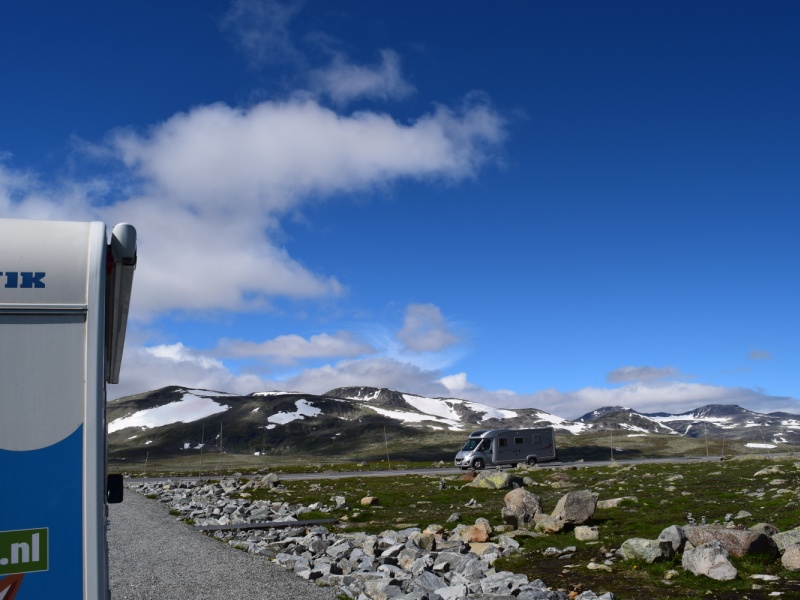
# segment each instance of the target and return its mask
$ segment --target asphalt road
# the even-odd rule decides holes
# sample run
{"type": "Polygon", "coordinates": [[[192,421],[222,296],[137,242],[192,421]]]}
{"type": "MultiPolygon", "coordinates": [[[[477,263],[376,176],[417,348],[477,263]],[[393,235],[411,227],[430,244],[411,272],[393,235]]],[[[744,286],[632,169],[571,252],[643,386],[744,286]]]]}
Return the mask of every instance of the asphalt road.
{"type": "MultiPolygon", "coordinates": [[[[288,481],[329,479],[337,479],[353,477],[379,477],[386,476],[419,475],[448,476],[463,473],[461,469],[453,467],[441,468],[403,469],[372,471],[332,471],[301,473],[279,473],[279,479],[288,481]]],[[[627,460],[614,460],[575,462],[555,462],[540,463],[536,468],[549,469],[553,468],[576,467],[581,468],[614,465],[633,465],[638,464],[663,463],[717,462],[721,460],[721,456],[692,456],[690,457],[675,457],[627,460]]],[[[222,475],[210,473],[203,476],[181,477],[171,477],[167,476],[125,479],[129,483],[142,483],[168,480],[182,480],[221,479],[222,475]]],[[[486,470],[493,470],[492,466],[486,470]]]]}
{"type": "Polygon", "coordinates": [[[168,514],[166,506],[127,490],[124,503],[110,505],[110,530],[108,535],[110,568],[110,587],[112,600],[285,600],[308,599],[331,600],[335,598],[334,589],[321,588],[270,562],[264,558],[241,551],[197,532],[168,514]]]}

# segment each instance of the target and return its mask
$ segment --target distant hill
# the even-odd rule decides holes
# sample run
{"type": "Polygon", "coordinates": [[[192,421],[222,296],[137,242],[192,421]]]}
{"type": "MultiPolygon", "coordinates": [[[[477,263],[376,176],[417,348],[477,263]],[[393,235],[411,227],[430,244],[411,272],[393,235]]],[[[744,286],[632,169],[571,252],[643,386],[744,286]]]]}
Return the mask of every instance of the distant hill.
{"type": "Polygon", "coordinates": [[[606,431],[623,431],[630,436],[642,435],[700,437],[717,437],[775,444],[800,444],[800,416],[780,413],[759,414],[734,405],[709,405],[678,415],[662,413],[644,414],[618,406],[598,408],[573,422],[534,408],[503,409],[457,398],[430,398],[383,388],[365,387],[335,388],[321,395],[279,391],[261,392],[243,396],[214,391],[172,386],[108,402],[109,454],[113,457],[141,457],[145,455],[172,455],[204,449],[218,452],[320,455],[333,457],[379,456],[388,440],[409,459],[446,455],[458,449],[470,431],[478,429],[554,427],[562,440],[600,435],[606,431]]]}
{"type": "Polygon", "coordinates": [[[607,430],[623,430],[634,433],[646,433],[677,434],[677,432],[651,416],[641,414],[631,409],[617,406],[613,407],[604,407],[591,412],[579,418],[578,422],[590,424],[596,428],[607,430]]]}
{"type": "Polygon", "coordinates": [[[668,433],[696,438],[706,436],[716,438],[727,437],[732,440],[751,440],[755,442],[780,444],[785,443],[800,444],[800,416],[786,413],[775,413],[769,414],[757,413],[735,405],[712,404],[700,407],[692,411],[678,414],[662,413],[639,413],[631,409],[619,407],[604,407],[583,415],[578,421],[608,429],[626,429],[632,431],[638,430],[654,433],[668,433]]]}

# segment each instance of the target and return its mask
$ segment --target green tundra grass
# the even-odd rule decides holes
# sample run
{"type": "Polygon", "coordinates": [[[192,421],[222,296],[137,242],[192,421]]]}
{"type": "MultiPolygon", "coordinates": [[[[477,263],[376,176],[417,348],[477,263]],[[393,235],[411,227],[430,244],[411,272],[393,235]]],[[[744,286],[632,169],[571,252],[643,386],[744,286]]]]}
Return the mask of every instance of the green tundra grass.
{"type": "MultiPolygon", "coordinates": [[[[656,538],[666,526],[686,524],[689,512],[699,521],[704,516],[708,523],[724,520],[726,514],[747,511],[752,515],[735,521],[740,527],[769,522],[783,531],[800,526],[800,471],[793,458],[767,460],[764,456],[683,464],[655,464],[599,466],[584,465],[552,469],[538,468],[513,471],[516,475],[532,478],[527,488],[541,497],[545,511],[551,512],[559,498],[569,490],[589,489],[598,493],[601,500],[628,496],[635,497],[617,508],[597,510],[591,524],[599,527],[600,539],[596,542],[577,542],[572,532],[532,538],[519,537],[523,550],[498,562],[494,566],[543,580],[551,587],[567,591],[591,589],[597,592],[613,591],[620,599],[679,598],[765,599],[779,597],[771,594],[781,591],[784,598],[800,598],[800,574],[785,570],[779,561],[766,561],[759,558],[732,559],[740,574],[733,582],[718,582],[684,572],[678,559],[668,564],[648,565],[615,560],[611,572],[588,570],[590,561],[601,562],[630,537],[656,538]],[[545,558],[543,551],[549,547],[577,547],[570,559],[545,558]],[[769,465],[779,465],[783,473],[761,476],[754,474],[769,465]],[[751,578],[758,573],[780,577],[776,583],[751,578]]],[[[249,497],[308,504],[316,502],[335,507],[334,496],[345,496],[348,507],[306,517],[338,517],[337,530],[378,533],[385,530],[434,524],[446,525],[449,515],[460,512],[462,523],[470,524],[482,516],[496,526],[502,526],[501,511],[507,491],[480,489],[467,486],[461,475],[444,477],[436,476],[359,477],[355,472],[352,477],[309,481],[283,481],[281,489],[255,492],[249,497]],[[378,496],[380,505],[367,508],[360,506],[360,499],[368,495],[378,496]]]]}

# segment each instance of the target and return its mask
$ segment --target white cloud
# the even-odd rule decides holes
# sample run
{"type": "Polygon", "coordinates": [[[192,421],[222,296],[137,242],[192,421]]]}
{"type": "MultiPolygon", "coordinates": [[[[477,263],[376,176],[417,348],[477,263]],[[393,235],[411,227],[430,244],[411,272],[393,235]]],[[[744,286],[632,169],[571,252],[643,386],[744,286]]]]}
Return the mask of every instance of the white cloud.
{"type": "Polygon", "coordinates": [[[773,356],[768,350],[751,349],[748,354],[748,358],[753,361],[762,360],[772,360],[773,356]]]}
{"type": "Polygon", "coordinates": [[[284,335],[262,342],[252,342],[240,340],[221,340],[215,353],[222,357],[243,358],[261,357],[278,364],[291,364],[301,359],[322,358],[346,358],[375,353],[376,349],[370,345],[357,340],[353,335],[347,332],[339,332],[331,335],[326,333],[313,335],[306,339],[298,335],[284,335]]]}
{"type": "Polygon", "coordinates": [[[108,386],[109,399],[121,397],[172,385],[240,394],[247,394],[263,388],[264,384],[262,379],[249,374],[235,375],[221,362],[206,355],[186,347],[180,343],[144,347],[127,343],[124,352],[120,384],[108,386]]]}
{"type": "Polygon", "coordinates": [[[431,304],[412,304],[407,307],[403,328],[397,332],[397,336],[407,349],[416,352],[437,352],[445,349],[457,343],[459,339],[450,329],[449,325],[442,315],[439,308],[431,304]]]}
{"type": "Polygon", "coordinates": [[[337,105],[344,105],[351,101],[362,97],[374,100],[385,100],[401,99],[413,93],[416,89],[402,77],[399,56],[393,50],[382,50],[381,55],[381,63],[375,67],[350,64],[343,56],[336,56],[329,68],[317,70],[311,73],[312,88],[317,92],[328,95],[337,105]]]}
{"type": "Polygon", "coordinates": [[[399,391],[427,397],[455,397],[505,409],[534,408],[565,418],[574,419],[600,407],[622,405],[644,413],[665,412],[676,414],[686,412],[707,404],[736,404],[757,412],[785,412],[800,414],[800,399],[772,396],[754,389],[672,381],[664,382],[634,383],[612,388],[586,387],[571,391],[548,389],[532,393],[519,393],[508,390],[488,390],[469,381],[465,372],[445,376],[438,370],[425,369],[402,360],[380,357],[345,360],[306,370],[281,379],[264,379],[251,374],[235,375],[220,361],[179,344],[146,347],[126,347],[120,385],[109,387],[109,397],[114,398],[170,385],[175,385],[243,394],[267,390],[295,390],[302,393],[320,394],[338,387],[357,386],[385,387],[399,391]]]}
{"type": "Polygon", "coordinates": [[[467,374],[463,372],[452,375],[443,377],[439,380],[450,392],[455,393],[463,392],[475,387],[475,386],[467,381],[467,374]]]}
{"type": "Polygon", "coordinates": [[[227,217],[259,210],[279,215],[313,194],[325,196],[337,192],[368,189],[401,178],[443,177],[456,180],[474,175],[476,170],[488,157],[486,150],[502,142],[504,122],[486,103],[470,103],[458,112],[442,107],[406,126],[386,115],[365,111],[345,117],[311,100],[299,99],[285,102],[264,102],[244,110],[221,104],[200,107],[174,116],[145,135],[120,131],[113,143],[124,163],[160,189],[179,206],[190,207],[207,216],[227,217]]]}
{"type": "Polygon", "coordinates": [[[334,278],[313,273],[290,257],[286,251],[275,244],[260,226],[258,214],[248,221],[243,215],[231,215],[230,220],[199,215],[193,208],[177,205],[169,199],[138,198],[100,210],[103,220],[109,223],[124,221],[134,224],[138,233],[139,257],[133,290],[132,309],[139,318],[149,318],[161,312],[176,310],[190,311],[221,310],[237,311],[268,308],[271,297],[309,298],[341,295],[345,288],[334,278]]]}
{"type": "Polygon", "coordinates": [[[454,180],[472,176],[488,156],[487,151],[503,141],[503,121],[487,104],[471,103],[458,112],[440,107],[409,125],[401,125],[388,116],[366,112],[344,117],[308,99],[277,103],[265,102],[244,110],[220,104],[201,107],[174,116],[143,135],[128,131],[115,134],[111,147],[130,171],[139,176],[145,193],[104,208],[99,212],[107,222],[122,220],[133,223],[140,232],[140,267],[137,271],[133,307],[141,317],[172,310],[238,310],[267,307],[271,295],[303,298],[340,295],[345,289],[335,278],[313,273],[293,259],[273,241],[279,229],[279,219],[311,199],[335,193],[381,187],[399,178],[442,178],[454,180]]]}
{"type": "Polygon", "coordinates": [[[302,62],[303,57],[295,45],[290,30],[291,23],[302,7],[302,2],[278,2],[274,0],[233,0],[230,8],[222,20],[222,28],[232,36],[235,43],[243,52],[248,60],[253,66],[258,67],[269,64],[302,62]]]}
{"type": "Polygon", "coordinates": [[[64,181],[56,187],[49,186],[40,180],[35,172],[11,169],[3,163],[0,155],[0,217],[9,218],[51,220],[89,220],[97,218],[97,213],[93,210],[90,199],[107,191],[107,185],[101,180],[85,182],[64,181]]]}
{"type": "Polygon", "coordinates": [[[648,382],[663,379],[681,377],[681,372],[673,367],[662,367],[642,366],[638,367],[630,366],[625,366],[610,372],[607,376],[607,380],[611,383],[644,382],[648,382]]]}
{"type": "Polygon", "coordinates": [[[797,399],[771,396],[757,390],[697,383],[675,382],[656,383],[633,383],[617,388],[586,387],[577,390],[564,392],[553,389],[544,390],[529,394],[519,394],[508,391],[491,391],[479,389],[469,389],[462,394],[465,398],[504,408],[536,408],[566,418],[577,418],[588,412],[604,406],[624,406],[643,413],[666,412],[676,414],[686,412],[707,404],[736,404],[757,412],[785,411],[800,414],[800,403],[797,399]]]}
{"type": "Polygon", "coordinates": [[[447,388],[437,381],[438,373],[424,370],[412,364],[387,358],[368,358],[359,360],[344,361],[334,364],[306,370],[292,377],[285,382],[287,389],[299,389],[313,393],[323,393],[333,388],[351,386],[364,386],[385,387],[401,391],[410,391],[421,395],[436,396],[447,396],[447,388]]]}

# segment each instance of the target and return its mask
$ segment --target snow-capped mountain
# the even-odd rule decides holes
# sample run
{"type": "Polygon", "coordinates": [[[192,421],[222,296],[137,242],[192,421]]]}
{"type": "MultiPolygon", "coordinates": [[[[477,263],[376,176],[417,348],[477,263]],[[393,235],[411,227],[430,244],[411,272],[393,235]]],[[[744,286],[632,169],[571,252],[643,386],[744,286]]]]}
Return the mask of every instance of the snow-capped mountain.
{"type": "Polygon", "coordinates": [[[419,456],[457,449],[470,432],[478,429],[554,427],[559,435],[601,435],[605,431],[624,431],[633,436],[652,435],[724,438],[774,446],[782,444],[800,444],[800,416],[778,413],[769,415],[756,413],[734,405],[709,405],[678,415],[662,413],[644,414],[618,406],[598,408],[573,422],[534,408],[503,409],[456,398],[430,398],[383,388],[363,387],[338,388],[321,395],[296,392],[268,391],[243,396],[173,386],[109,402],[106,407],[111,455],[133,455],[151,451],[165,454],[210,447],[238,453],[285,453],[300,452],[336,456],[344,456],[383,446],[388,437],[413,449],[419,448],[419,456]]]}
{"type": "Polygon", "coordinates": [[[612,407],[603,407],[582,416],[576,421],[591,425],[596,429],[611,430],[626,430],[630,432],[645,433],[676,434],[674,430],[650,416],[641,414],[629,408],[616,406],[612,407]]]}
{"type": "Polygon", "coordinates": [[[478,403],[454,398],[429,398],[382,388],[360,387],[336,388],[328,392],[324,396],[350,400],[362,403],[366,407],[387,417],[406,422],[420,422],[434,429],[442,428],[432,422],[440,423],[452,431],[469,431],[480,428],[529,428],[550,426],[574,433],[585,430],[587,426],[535,409],[501,409],[478,403]]]}
{"type": "Polygon", "coordinates": [[[736,405],[711,404],[681,414],[659,413],[639,413],[629,408],[615,407],[604,407],[583,415],[578,421],[608,429],[618,429],[639,430],[651,433],[668,433],[696,438],[704,436],[718,438],[727,437],[732,439],[761,441],[765,444],[800,443],[800,416],[786,413],[773,413],[769,414],[757,413],[736,405]]]}
{"type": "Polygon", "coordinates": [[[167,388],[108,402],[107,413],[110,452],[117,453],[150,451],[166,453],[219,445],[219,439],[228,450],[237,452],[290,451],[298,449],[323,453],[346,453],[356,446],[385,444],[384,435],[418,440],[420,444],[444,443],[455,452],[470,432],[477,429],[538,427],[551,426],[568,434],[579,433],[587,429],[587,425],[571,421],[534,409],[507,410],[455,398],[429,398],[387,389],[356,387],[335,389],[321,395],[274,391],[238,396],[219,392],[178,387],[167,388]]]}

